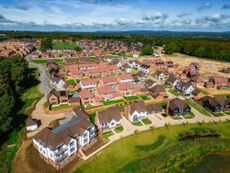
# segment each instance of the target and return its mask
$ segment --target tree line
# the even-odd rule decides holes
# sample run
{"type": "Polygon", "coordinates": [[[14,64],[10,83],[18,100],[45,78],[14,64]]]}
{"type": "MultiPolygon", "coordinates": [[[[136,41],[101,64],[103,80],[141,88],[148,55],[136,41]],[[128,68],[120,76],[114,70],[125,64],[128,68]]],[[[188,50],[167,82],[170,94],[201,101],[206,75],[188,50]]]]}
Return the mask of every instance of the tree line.
{"type": "Polygon", "coordinates": [[[23,58],[17,55],[12,57],[5,59],[7,58],[1,58],[0,56],[0,136],[2,139],[2,135],[10,131],[14,128],[18,126],[19,122],[18,121],[20,117],[18,116],[17,115],[17,111],[21,108],[22,104],[20,98],[20,97],[25,90],[26,89],[33,83],[33,79],[32,81],[33,76],[30,69],[29,70],[28,64],[23,58]]]}

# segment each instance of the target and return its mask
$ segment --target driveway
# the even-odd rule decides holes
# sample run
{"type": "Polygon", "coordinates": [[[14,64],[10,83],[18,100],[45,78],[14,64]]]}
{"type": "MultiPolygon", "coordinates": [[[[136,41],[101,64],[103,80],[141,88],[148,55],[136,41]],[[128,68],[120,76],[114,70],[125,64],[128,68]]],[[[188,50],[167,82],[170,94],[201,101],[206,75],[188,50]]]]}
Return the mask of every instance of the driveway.
{"type": "Polygon", "coordinates": [[[44,112],[43,107],[43,106],[46,101],[46,97],[43,97],[36,105],[35,109],[32,113],[31,116],[32,118],[41,120],[41,125],[38,130],[31,132],[27,133],[27,137],[30,138],[46,127],[48,127],[50,123],[51,122],[57,119],[64,118],[65,116],[65,114],[63,113],[61,113],[53,115],[49,115],[44,112]]]}

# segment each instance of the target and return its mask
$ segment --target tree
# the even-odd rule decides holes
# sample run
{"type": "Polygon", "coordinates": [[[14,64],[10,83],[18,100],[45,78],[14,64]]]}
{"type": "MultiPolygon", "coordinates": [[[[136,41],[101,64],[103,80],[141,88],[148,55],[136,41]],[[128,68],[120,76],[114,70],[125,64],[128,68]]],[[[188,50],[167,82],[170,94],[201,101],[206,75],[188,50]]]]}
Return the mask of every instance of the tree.
{"type": "Polygon", "coordinates": [[[143,48],[141,52],[141,55],[152,55],[153,54],[153,50],[151,46],[147,46],[143,47],[143,48]]]}
{"type": "Polygon", "coordinates": [[[46,37],[48,38],[45,38],[41,41],[40,50],[43,52],[47,51],[48,49],[52,49],[52,39],[50,37],[46,37]]]}
{"type": "Polygon", "coordinates": [[[78,46],[76,46],[75,49],[75,51],[80,52],[82,51],[82,48],[78,46]]]}

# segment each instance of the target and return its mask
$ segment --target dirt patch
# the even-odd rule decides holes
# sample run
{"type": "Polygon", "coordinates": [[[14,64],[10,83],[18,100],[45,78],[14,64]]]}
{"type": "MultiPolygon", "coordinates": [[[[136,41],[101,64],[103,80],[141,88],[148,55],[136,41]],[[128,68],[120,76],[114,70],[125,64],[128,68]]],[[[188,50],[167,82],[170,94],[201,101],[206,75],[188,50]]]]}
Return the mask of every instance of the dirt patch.
{"type": "Polygon", "coordinates": [[[18,151],[15,161],[13,166],[12,173],[55,173],[70,173],[76,170],[78,165],[79,163],[80,165],[81,160],[78,158],[75,159],[67,165],[62,169],[58,171],[59,170],[54,169],[52,166],[47,164],[40,156],[38,152],[33,146],[31,140],[27,140],[26,142],[25,140],[18,151]]]}

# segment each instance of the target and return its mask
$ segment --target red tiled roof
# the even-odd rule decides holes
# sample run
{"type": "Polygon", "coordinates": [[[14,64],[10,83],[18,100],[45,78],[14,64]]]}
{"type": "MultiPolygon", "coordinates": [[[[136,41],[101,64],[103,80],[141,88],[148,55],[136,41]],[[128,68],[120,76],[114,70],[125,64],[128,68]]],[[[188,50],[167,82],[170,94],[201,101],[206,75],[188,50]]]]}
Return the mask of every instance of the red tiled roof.
{"type": "Polygon", "coordinates": [[[84,85],[97,84],[98,82],[98,80],[96,79],[84,79],[86,80],[82,80],[80,81],[82,85],[84,85]]]}
{"type": "Polygon", "coordinates": [[[119,76],[120,80],[122,80],[133,79],[133,76],[130,74],[126,74],[128,75],[123,75],[119,76]]]}
{"type": "Polygon", "coordinates": [[[100,95],[105,94],[109,94],[113,93],[113,89],[110,87],[108,86],[105,86],[97,88],[97,93],[100,95]]]}
{"type": "Polygon", "coordinates": [[[80,92],[80,97],[84,99],[89,98],[93,98],[94,96],[92,93],[85,89],[82,89],[80,92]]]}
{"type": "Polygon", "coordinates": [[[117,88],[118,86],[118,90],[125,90],[132,89],[132,84],[130,83],[122,83],[118,84],[117,88]]]}

